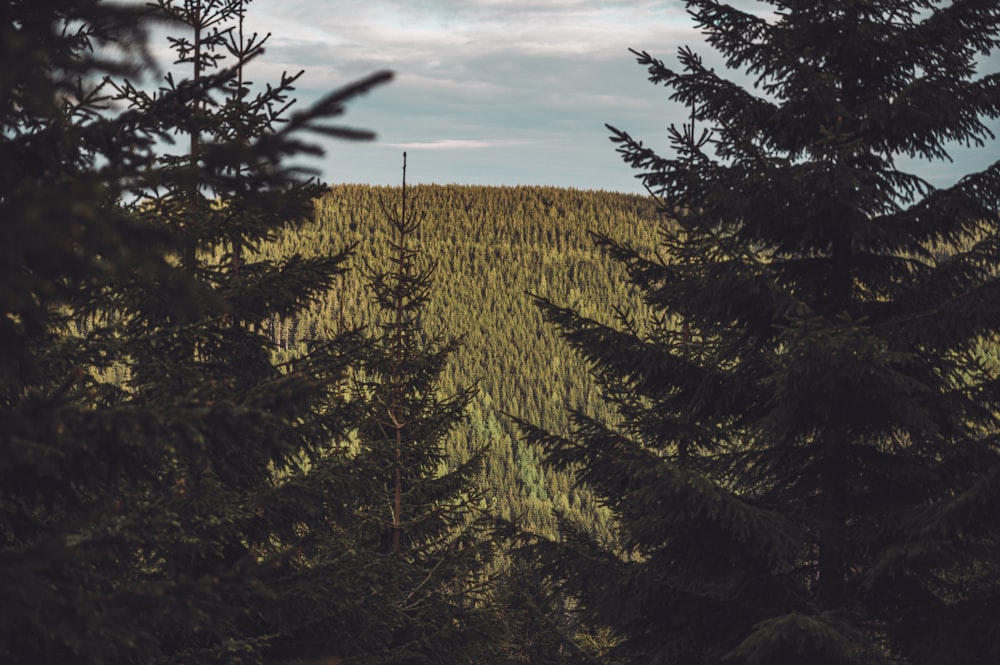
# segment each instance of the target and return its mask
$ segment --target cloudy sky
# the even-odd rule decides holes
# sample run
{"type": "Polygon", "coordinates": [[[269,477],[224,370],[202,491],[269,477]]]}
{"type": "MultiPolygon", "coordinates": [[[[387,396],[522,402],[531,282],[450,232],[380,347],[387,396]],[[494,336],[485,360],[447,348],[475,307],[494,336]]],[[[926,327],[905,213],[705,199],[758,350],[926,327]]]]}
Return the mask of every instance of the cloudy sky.
{"type": "MultiPolygon", "coordinates": [[[[407,150],[410,182],[489,184],[541,184],[621,191],[641,191],[641,186],[615,152],[603,123],[609,123],[656,147],[666,147],[666,126],[683,120],[683,110],[667,100],[668,90],[649,83],[627,48],[646,50],[670,63],[681,45],[691,45],[712,61],[712,53],[695,32],[680,0],[349,0],[257,0],[251,4],[247,22],[251,30],[272,33],[264,61],[255,75],[259,81],[276,80],[282,70],[305,70],[296,94],[303,104],[375,70],[393,69],[396,80],[350,105],[343,124],[375,130],[379,139],[373,143],[327,143],[327,157],[315,163],[327,182],[399,183],[402,150],[407,150]]],[[[923,172],[939,184],[970,168],[980,168],[1000,150],[976,158],[963,154],[956,165],[933,166],[923,172]]],[[[736,5],[758,6],[750,0],[735,0],[736,5]]]]}

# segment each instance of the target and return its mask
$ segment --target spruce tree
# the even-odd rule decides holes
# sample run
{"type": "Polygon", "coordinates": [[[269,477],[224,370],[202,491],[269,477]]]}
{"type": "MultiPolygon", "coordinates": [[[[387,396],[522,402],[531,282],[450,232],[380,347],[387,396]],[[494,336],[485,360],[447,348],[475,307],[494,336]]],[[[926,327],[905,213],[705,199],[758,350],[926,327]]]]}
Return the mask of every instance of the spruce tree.
{"type": "Polygon", "coordinates": [[[103,321],[88,320],[89,335],[78,334],[90,294],[108,282],[130,276],[156,282],[174,272],[164,255],[176,248],[168,236],[126,214],[117,203],[152,160],[152,141],[131,131],[133,118],[106,114],[109,94],[99,81],[105,76],[138,75],[140,67],[153,62],[145,48],[146,23],[139,10],[76,2],[4,3],[0,17],[0,164],[0,434],[0,660],[11,663],[148,661],[156,652],[156,606],[158,617],[171,616],[182,602],[164,602],[163,587],[123,580],[121,557],[129,559],[142,525],[150,524],[150,515],[131,510],[120,498],[135,491],[155,492],[148,475],[162,457],[162,447],[147,438],[153,422],[165,413],[123,407],[119,389],[98,377],[109,364],[114,341],[103,321]]]}
{"type": "Polygon", "coordinates": [[[6,662],[254,662],[277,633],[267,609],[289,606],[288,561],[323,523],[333,481],[322,465],[308,463],[344,433],[349,418],[330,388],[354,358],[352,337],[318,341],[291,364],[276,362],[266,321],[275,316],[290,318],[330,284],[346,256],[257,262],[253,246],[308,217],[318,185],[283,165],[289,156],[318,150],[300,138],[308,130],[344,138],[367,138],[369,133],[324,125],[322,119],[342,114],[345,102],[389,78],[384,72],[347,86],[300,113],[286,114],[293,76],[257,96],[250,95],[241,68],[261,50],[235,34],[246,3],[202,1],[126,9],[93,2],[15,3],[2,9],[4,75],[0,77],[3,165],[0,210],[4,218],[2,318],[2,545],[0,658],[6,662]],[[144,54],[147,25],[169,18],[171,29],[187,21],[196,36],[175,41],[181,63],[192,67],[192,76],[147,93],[134,82],[141,73],[131,62],[153,64],[144,54]],[[186,138],[187,152],[164,155],[163,144],[186,138]],[[220,67],[223,49],[237,62],[220,67]]]}
{"type": "Polygon", "coordinates": [[[139,490],[150,493],[149,470],[157,466],[163,449],[142,444],[150,420],[163,415],[122,407],[119,390],[94,375],[109,363],[109,351],[114,345],[102,323],[90,319],[86,337],[77,334],[90,294],[111,280],[131,275],[154,281],[173,272],[164,256],[173,247],[168,237],[126,215],[116,202],[151,160],[151,142],[130,132],[131,119],[106,115],[107,92],[99,82],[101,76],[137,73],[136,63],[148,62],[138,12],[85,3],[8,4],[3,11],[2,163],[0,214],[3,218],[2,373],[2,547],[0,657],[6,662],[108,662],[125,658],[148,659],[156,650],[155,621],[147,609],[156,605],[161,616],[171,616],[180,603],[163,602],[163,587],[123,580],[121,554],[128,560],[141,524],[151,523],[120,500],[124,494],[139,490]]]}
{"type": "Polygon", "coordinates": [[[618,631],[617,659],[639,663],[907,663],[995,663],[1000,657],[1000,451],[998,447],[1000,306],[1000,162],[941,188],[903,169],[903,158],[943,161],[954,144],[996,149],[986,121],[1000,117],[1000,74],[980,72],[1000,45],[1000,5],[992,1],[774,0],[765,12],[751,13],[712,0],[687,0],[694,22],[739,78],[725,78],[691,49],[681,47],[676,70],[645,52],[634,52],[652,81],[671,88],[670,99],[691,110],[691,123],[670,128],[671,154],[664,157],[623,131],[609,128],[621,154],[664,208],[663,245],[654,257],[602,236],[598,240],[619,261],[656,315],[641,321],[622,311],[615,325],[605,325],[551,302],[539,301],[545,316],[588,361],[620,420],[605,424],[576,413],[574,434],[562,438],[525,425],[529,439],[546,447],[548,464],[569,469],[614,513],[620,537],[609,544],[567,525],[560,541],[539,546],[549,570],[580,598],[590,620],[618,631]]]}
{"type": "Polygon", "coordinates": [[[266,38],[244,34],[245,0],[199,0],[180,3],[164,0],[153,9],[182,31],[170,39],[179,66],[190,70],[181,81],[168,74],[161,92],[149,95],[126,81],[118,86],[121,98],[153,121],[158,135],[175,137],[181,152],[163,155],[153,169],[162,177],[136,193],[133,213],[179,238],[178,273],[196,285],[192,306],[179,314],[163,306],[174,285],[123,284],[108,300],[112,312],[123,320],[131,358],[128,403],[150,407],[167,401],[198,411],[178,431],[158,476],[173,490],[174,527],[147,544],[148,555],[161,563],[137,571],[142,578],[213,580],[216,592],[192,603],[192,611],[179,621],[161,624],[162,649],[173,658],[210,662],[260,658],[272,641],[331,607],[304,607],[294,593],[299,573],[291,563],[326,530],[329,496],[339,493],[341,481],[323,459],[351,427],[350,409],[333,389],[356,360],[357,336],[350,332],[337,339],[314,339],[279,356],[276,339],[343,271],[350,247],[330,256],[264,258],[257,248],[309,220],[322,184],[282,165],[287,158],[311,149],[299,137],[306,130],[340,138],[369,139],[372,133],[322,124],[323,120],[342,112],[344,103],[390,78],[381,72],[336,91],[305,112],[290,112],[298,72],[258,91],[244,75],[250,62],[261,56],[266,38]],[[164,95],[182,98],[171,114],[156,114],[164,95]]]}
{"type": "Polygon", "coordinates": [[[340,621],[316,622],[311,632],[349,636],[352,648],[342,655],[366,663],[480,663],[492,657],[495,618],[486,602],[486,571],[492,555],[484,509],[484,493],[477,485],[483,451],[474,452],[468,459],[452,459],[446,447],[448,434],[463,421],[472,391],[460,388],[452,395],[443,395],[440,378],[461,340],[430,332],[424,314],[432,286],[434,266],[422,266],[419,236],[423,216],[406,185],[406,156],[404,152],[402,194],[398,205],[379,201],[389,230],[387,251],[368,268],[376,311],[359,371],[349,389],[359,412],[356,439],[342,461],[358,480],[352,486],[363,490],[345,498],[343,510],[331,517],[368,564],[363,581],[368,590],[355,594],[353,613],[340,621]]]}

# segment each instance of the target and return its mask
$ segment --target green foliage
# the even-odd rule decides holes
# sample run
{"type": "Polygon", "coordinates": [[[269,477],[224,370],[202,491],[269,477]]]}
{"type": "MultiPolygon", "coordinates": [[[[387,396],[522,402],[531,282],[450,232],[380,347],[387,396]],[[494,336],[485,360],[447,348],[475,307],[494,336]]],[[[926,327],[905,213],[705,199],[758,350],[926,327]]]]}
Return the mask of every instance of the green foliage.
{"type": "MultiPolygon", "coordinates": [[[[481,461],[475,485],[489,490],[482,508],[531,532],[555,535],[559,516],[585,525],[605,540],[611,537],[607,511],[599,508],[588,493],[573,486],[568,472],[542,468],[537,450],[516,441],[509,413],[568,431],[565,404],[583,401],[604,418],[613,415],[587,383],[588,364],[568,354],[555,331],[542,326],[531,292],[592,302],[587,311],[613,321],[615,306],[624,311],[644,307],[624,286],[625,272],[593,246],[588,231],[620,231],[641,247],[652,248],[657,239],[656,211],[648,197],[536,187],[502,188],[418,185],[407,189],[415,216],[414,243],[419,242],[423,265],[435,269],[434,287],[421,293],[419,322],[424,330],[444,330],[461,335],[462,343],[449,349],[449,362],[439,365],[436,396],[457,395],[463,386],[478,385],[479,391],[470,395],[466,416],[445,434],[441,470],[461,468],[477,458],[481,461]]],[[[489,604],[502,607],[505,647],[495,649],[493,660],[554,662],[588,657],[606,647],[609,638],[600,631],[580,636],[573,603],[505,549],[486,571],[493,581],[489,604]],[[575,642],[578,637],[589,644],[585,654],[575,642]]],[[[316,221],[262,249],[275,257],[291,251],[320,256],[333,251],[337,238],[385,248],[397,241],[383,222],[383,202],[402,199],[400,188],[336,185],[316,203],[316,221]]],[[[392,252],[378,252],[340,279],[335,292],[295,318],[277,320],[272,328],[283,353],[294,353],[311,339],[362,324],[380,330],[394,320],[382,310],[392,300],[382,297],[382,308],[366,294],[365,273],[393,274],[392,252]]],[[[392,502],[383,497],[374,514],[384,514],[392,502]]],[[[386,426],[387,412],[372,421],[386,426]]],[[[388,294],[394,292],[391,282],[381,282],[388,294]]]]}
{"type": "Polygon", "coordinates": [[[448,396],[441,391],[440,378],[459,342],[430,332],[424,324],[424,311],[432,290],[432,268],[421,267],[421,251],[416,241],[421,225],[412,197],[407,198],[404,160],[404,183],[399,207],[380,200],[385,228],[392,232],[384,246],[372,248],[386,259],[368,274],[375,313],[356,371],[336,388],[353,406],[351,441],[326,456],[344,483],[332,497],[341,503],[328,517],[335,530],[323,540],[325,546],[296,563],[314,582],[316,588],[300,587],[297,594],[331,606],[276,644],[275,653],[313,660],[328,654],[331,645],[339,646],[337,654],[354,662],[379,663],[485,662],[496,649],[495,630],[498,620],[485,603],[485,570],[493,554],[476,479],[481,460],[478,451],[459,463],[451,463],[444,442],[462,421],[472,393],[461,389],[448,396]],[[353,558],[352,565],[365,561],[355,580],[343,565],[353,558]],[[346,549],[331,552],[328,543],[345,543],[346,549]]]}
{"type": "Polygon", "coordinates": [[[299,311],[331,283],[345,257],[262,261],[252,247],[309,214],[317,184],[294,180],[279,160],[301,151],[303,130],[357,138],[359,132],[326,127],[319,121],[342,112],[342,103],[388,78],[384,73],[347,87],[278,126],[293,77],[254,98],[241,82],[242,65],[260,51],[234,35],[246,3],[203,1],[130,10],[92,3],[12,3],[3,8],[2,143],[3,286],[0,298],[2,452],[0,658],[6,662],[254,662],[274,632],[258,612],[267,605],[282,610],[296,601],[286,593],[297,581],[286,562],[325,522],[334,479],[308,463],[344,432],[347,413],[329,388],[355,358],[356,335],[318,345],[290,366],[276,364],[263,322],[299,311]],[[139,75],[125,63],[144,53],[145,27],[166,14],[193,32],[173,42],[192,78],[168,82],[155,94],[143,92],[125,76],[139,75]],[[156,141],[170,137],[187,139],[187,153],[165,156],[156,141]],[[221,48],[236,59],[232,69],[217,69],[221,48]],[[129,105],[118,115],[107,108],[109,100],[129,105]]]}
{"type": "MultiPolygon", "coordinates": [[[[176,530],[144,545],[151,559],[161,563],[144,566],[139,575],[167,580],[204,578],[233,581],[198,601],[179,622],[161,621],[161,650],[172,658],[208,661],[256,660],[271,641],[330,615],[350,610],[310,595],[311,607],[296,592],[306,580],[313,582],[321,569],[295,567],[293,559],[309,548],[345,550],[329,527],[330,509],[344,483],[340,466],[327,461],[329,450],[353,425],[353,410],[334,390],[358,357],[356,334],[318,341],[285,362],[277,362],[267,325],[274,317],[295,315],[328,290],[343,267],[348,250],[306,259],[294,253],[272,259],[260,255],[256,247],[306,220],[320,185],[281,168],[281,159],[295,148],[296,132],[306,129],[357,139],[357,133],[316,124],[319,119],[339,113],[341,103],[389,78],[378,74],[331,95],[314,109],[288,116],[288,98],[298,74],[253,94],[243,79],[244,66],[262,53],[263,40],[243,35],[244,1],[205,1],[190,3],[161,2],[156,9],[190,32],[171,39],[179,65],[192,68],[190,79],[176,84],[169,75],[162,92],[148,96],[126,82],[116,88],[134,111],[157,120],[156,132],[185,138],[183,154],[162,156],[156,165],[162,177],[152,188],[137,190],[133,210],[155,225],[167,228],[180,239],[179,272],[197,285],[184,301],[197,306],[179,316],[170,310],[171,285],[123,284],[103,299],[124,323],[130,368],[126,402],[138,406],[188,405],[202,409],[197,418],[188,416],[157,474],[179,497],[176,530]],[[189,96],[185,105],[160,118],[152,112],[172,93],[189,96]]],[[[330,656],[344,652],[346,645],[325,645],[330,656]]]]}
{"type": "MultiPolygon", "coordinates": [[[[428,294],[421,321],[427,329],[446,330],[464,340],[440,374],[441,394],[454,394],[460,386],[479,385],[468,406],[468,419],[447,436],[448,465],[462,464],[485,449],[481,480],[493,490],[492,511],[505,520],[517,519],[526,529],[554,536],[557,513],[588,524],[609,536],[607,517],[584,493],[573,487],[567,474],[542,469],[536,450],[517,442],[517,434],[507,414],[544,424],[557,431],[568,431],[567,404],[580,404],[603,418],[612,414],[589,381],[588,364],[570,355],[556,332],[544,326],[530,294],[574,300],[589,313],[613,321],[615,308],[640,310],[644,305],[626,288],[624,271],[593,246],[589,231],[622,233],[635,245],[652,249],[658,236],[656,208],[648,197],[544,187],[486,187],[419,185],[407,189],[419,203],[420,227],[417,238],[428,265],[435,266],[435,286],[428,294]]],[[[315,220],[262,249],[271,257],[297,251],[309,256],[332,253],[340,240],[387,247],[392,240],[381,218],[380,200],[399,200],[399,188],[337,185],[316,202],[315,220]]],[[[276,343],[290,352],[317,337],[378,321],[378,311],[366,293],[363,262],[360,270],[342,275],[335,289],[298,317],[275,321],[276,343]]],[[[373,271],[389,268],[388,256],[365,258],[373,271]]]]}
{"type": "Polygon", "coordinates": [[[896,167],[898,156],[944,159],[948,140],[984,145],[992,137],[981,119],[1000,116],[1000,91],[996,74],[977,77],[977,63],[1000,45],[1000,9],[986,2],[776,2],[774,16],[747,13],[710,0],[688,1],[695,22],[731,67],[753,75],[758,93],[720,76],[689,49],[680,49],[680,72],[644,52],[635,53],[654,81],[672,88],[672,99],[692,107],[692,124],[671,129],[672,157],[661,157],[626,133],[612,129],[620,152],[677,222],[663,225],[662,250],[655,256],[627,239],[598,238],[625,269],[651,313],[638,323],[602,321],[577,307],[538,301],[545,317],[590,364],[616,419],[577,413],[569,436],[524,423],[527,441],[542,446],[551,468],[569,470],[613,512],[618,538],[605,543],[577,525],[565,524],[558,542],[540,542],[534,552],[567,592],[579,597],[584,618],[619,633],[614,658],[642,663],[991,663],[1000,658],[996,500],[1000,453],[997,443],[1000,376],[984,356],[996,339],[1000,219],[1000,163],[940,190],[896,167]]]}
{"type": "Polygon", "coordinates": [[[320,186],[282,165],[303,149],[302,131],[360,140],[370,133],[323,123],[390,75],[363,78],[300,113],[288,114],[295,74],[255,94],[242,73],[264,44],[241,30],[246,0],[162,1],[138,10],[55,0],[0,7],[0,510],[0,660],[7,662],[363,662],[992,663],[1000,661],[998,528],[1000,364],[997,360],[1000,163],[940,191],[895,167],[898,155],[941,158],[949,139],[984,144],[991,137],[980,119],[1000,115],[997,76],[976,78],[977,58],[997,48],[1000,16],[993,1],[783,3],[768,20],[707,0],[689,0],[698,24],[733,67],[751,70],[763,95],[722,79],[686,49],[678,73],[643,52],[638,60],[694,110],[692,125],[671,130],[674,156],[665,160],[617,129],[613,136],[672,221],[646,197],[546,188],[320,186]],[[135,83],[150,21],[167,19],[182,76],[149,93],[135,83]],[[489,513],[533,546],[499,553],[483,519],[489,513]],[[346,272],[354,244],[387,248],[360,270],[346,272]]]}
{"type": "Polygon", "coordinates": [[[166,236],[130,218],[114,205],[139,170],[150,165],[150,145],[140,137],[129,137],[129,120],[101,115],[104,98],[94,79],[135,71],[131,64],[147,61],[136,11],[105,8],[95,2],[6,3],[0,11],[0,57],[5,65],[0,81],[0,320],[0,616],[0,658],[6,662],[107,661],[128,657],[144,658],[153,652],[155,626],[146,609],[155,604],[169,614],[177,605],[160,601],[163,590],[156,584],[125,584],[114,561],[136,541],[132,529],[140,522],[160,525],[158,515],[143,515],[120,500],[138,486],[154,491],[147,474],[161,454],[136,440],[160,414],[125,408],[116,402],[117,391],[90,379],[87,368],[106,364],[107,344],[99,335],[81,340],[68,336],[71,308],[85,307],[89,291],[110,279],[133,273],[154,281],[172,273],[161,253],[172,244],[166,236]],[[96,46],[116,42],[121,50],[94,57],[96,46]]]}

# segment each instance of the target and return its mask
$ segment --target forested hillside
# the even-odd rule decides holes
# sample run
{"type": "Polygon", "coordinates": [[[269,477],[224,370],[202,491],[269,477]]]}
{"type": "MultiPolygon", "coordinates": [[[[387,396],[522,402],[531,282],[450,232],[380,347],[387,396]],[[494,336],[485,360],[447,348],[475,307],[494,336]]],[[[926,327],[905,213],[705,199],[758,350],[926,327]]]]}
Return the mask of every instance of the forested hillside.
{"type": "MultiPolygon", "coordinates": [[[[524,528],[553,534],[555,513],[569,513],[606,531],[606,518],[572,487],[568,475],[542,471],[535,449],[518,444],[519,436],[507,414],[541,424],[553,431],[567,431],[568,409],[583,407],[595,416],[610,417],[607,408],[589,379],[586,363],[571,352],[552,327],[544,325],[532,294],[580,306],[587,314],[606,321],[641,304],[629,292],[622,269],[595,245],[590,233],[605,233],[652,252],[661,219],[652,200],[642,196],[546,187],[490,187],[426,185],[410,188],[410,206],[423,218],[419,243],[426,261],[437,266],[424,324],[428,332],[462,337],[463,342],[442,377],[443,391],[479,386],[465,424],[452,433],[449,446],[455,462],[465,461],[474,449],[488,448],[484,481],[494,494],[494,511],[503,518],[517,517],[524,528]]],[[[280,349],[304,348],[308,341],[371,322],[374,305],[368,286],[370,270],[385,267],[389,239],[381,205],[393,208],[399,204],[400,188],[337,184],[316,202],[315,220],[287,234],[268,249],[276,257],[298,252],[305,256],[335,254],[348,244],[355,244],[352,269],[302,317],[275,321],[272,330],[280,349]]]]}
{"type": "Polygon", "coordinates": [[[326,186],[289,163],[322,152],[309,136],[369,141],[374,131],[338,124],[348,105],[395,77],[381,70],[340,86],[305,109],[290,110],[298,72],[256,85],[243,77],[269,37],[243,30],[250,0],[170,0],[117,6],[97,0],[51,0],[0,4],[0,508],[0,663],[292,665],[777,665],[996,665],[1000,654],[1000,161],[943,189],[903,169],[907,157],[942,162],[955,141],[992,150],[1000,107],[1000,76],[978,71],[1000,48],[1000,8],[994,0],[780,2],[768,13],[748,13],[715,0],[685,1],[697,28],[738,75],[729,80],[684,46],[675,68],[644,51],[633,52],[646,74],[690,110],[687,124],[669,126],[666,154],[609,125],[618,153],[637,173],[651,197],[544,187],[406,186],[406,154],[400,187],[326,186]],[[168,29],[172,72],[159,71],[149,38],[168,29]]]}

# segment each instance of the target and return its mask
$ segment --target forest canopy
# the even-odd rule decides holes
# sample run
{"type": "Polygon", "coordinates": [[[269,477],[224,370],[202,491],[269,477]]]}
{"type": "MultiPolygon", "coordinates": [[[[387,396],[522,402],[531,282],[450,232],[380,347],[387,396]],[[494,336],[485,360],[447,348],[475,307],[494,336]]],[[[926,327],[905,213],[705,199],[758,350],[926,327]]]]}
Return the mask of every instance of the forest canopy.
{"type": "Polygon", "coordinates": [[[399,186],[327,185],[291,165],[322,137],[367,142],[376,132],[342,122],[354,102],[394,78],[384,71],[347,82],[307,108],[293,102],[297,72],[253,83],[245,75],[268,41],[243,29],[250,0],[161,0],[138,7],[88,0],[14,1],[0,11],[0,662],[27,663],[424,663],[985,664],[1000,662],[1000,304],[1000,161],[943,189],[903,169],[911,157],[940,162],[954,143],[995,146],[989,123],[1000,117],[1000,73],[985,72],[1000,43],[1000,6],[991,0],[770,2],[766,15],[707,0],[685,2],[695,25],[727,64],[718,72],[685,46],[674,64],[638,49],[634,58],[687,121],[670,127],[666,152],[609,125],[613,147],[649,191],[644,196],[539,186],[407,185],[406,154],[399,186]],[[164,31],[173,61],[158,71],[150,36],[164,31]]]}

